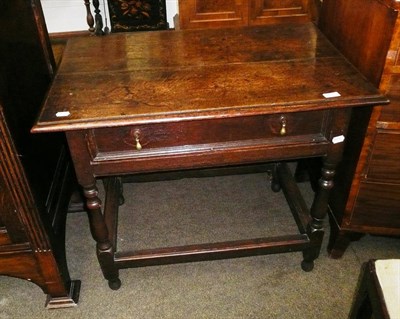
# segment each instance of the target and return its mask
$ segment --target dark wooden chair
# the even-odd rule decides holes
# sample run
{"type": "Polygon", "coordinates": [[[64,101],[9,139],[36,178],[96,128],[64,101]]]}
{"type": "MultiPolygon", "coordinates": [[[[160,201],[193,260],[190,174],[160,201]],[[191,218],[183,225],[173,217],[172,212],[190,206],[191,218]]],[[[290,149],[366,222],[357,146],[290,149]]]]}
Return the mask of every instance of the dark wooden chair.
{"type": "Polygon", "coordinates": [[[356,294],[355,299],[350,314],[350,319],[364,319],[368,318],[381,319],[393,319],[400,318],[400,260],[372,260],[364,264],[361,272],[359,285],[356,294]]]}

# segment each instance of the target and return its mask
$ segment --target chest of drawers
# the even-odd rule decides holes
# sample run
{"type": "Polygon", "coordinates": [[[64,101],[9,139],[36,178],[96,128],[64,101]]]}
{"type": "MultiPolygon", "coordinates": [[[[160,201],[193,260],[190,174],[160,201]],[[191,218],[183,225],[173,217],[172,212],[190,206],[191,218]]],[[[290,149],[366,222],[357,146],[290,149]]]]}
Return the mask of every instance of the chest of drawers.
{"type": "Polygon", "coordinates": [[[322,30],[353,64],[392,101],[389,105],[371,110],[353,111],[349,134],[350,140],[344,151],[344,158],[338,172],[344,172],[337,179],[333,199],[330,204],[332,215],[332,234],[329,247],[332,257],[340,258],[352,239],[358,239],[361,234],[390,235],[400,236],[400,114],[399,89],[399,52],[400,40],[398,32],[400,25],[400,19],[398,13],[400,8],[398,2],[389,0],[379,1],[335,1],[325,0],[322,7],[320,25],[322,30]],[[364,28],[367,24],[369,29],[364,28]]]}

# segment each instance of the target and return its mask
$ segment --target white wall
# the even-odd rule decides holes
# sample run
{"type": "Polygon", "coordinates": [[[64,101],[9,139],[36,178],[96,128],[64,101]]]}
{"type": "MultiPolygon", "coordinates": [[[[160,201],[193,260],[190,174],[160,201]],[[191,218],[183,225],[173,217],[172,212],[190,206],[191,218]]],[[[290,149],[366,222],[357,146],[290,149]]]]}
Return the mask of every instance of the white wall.
{"type": "MultiPolygon", "coordinates": [[[[84,4],[84,0],[41,0],[47,27],[49,33],[89,30],[86,21],[86,8],[84,4]]],[[[166,0],[167,19],[170,27],[174,28],[173,17],[178,13],[178,0],[166,0]]],[[[105,0],[100,0],[100,8],[103,19],[103,24],[106,16],[107,18],[109,28],[111,29],[108,14],[107,3],[103,4],[105,0]],[[106,11],[103,10],[105,6],[106,11]]],[[[92,15],[94,16],[94,8],[91,6],[92,15]]]]}

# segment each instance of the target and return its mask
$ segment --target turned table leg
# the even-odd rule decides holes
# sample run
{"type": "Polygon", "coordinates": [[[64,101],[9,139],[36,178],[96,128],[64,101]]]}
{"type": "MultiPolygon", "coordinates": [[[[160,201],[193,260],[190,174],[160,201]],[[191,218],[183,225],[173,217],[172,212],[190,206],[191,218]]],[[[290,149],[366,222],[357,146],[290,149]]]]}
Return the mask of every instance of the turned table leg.
{"type": "Polygon", "coordinates": [[[87,206],[91,231],[93,237],[97,244],[97,255],[104,277],[108,281],[110,289],[116,290],[120,288],[121,284],[119,277],[119,272],[117,268],[114,264],[114,248],[109,237],[109,231],[107,227],[101,207],[101,201],[98,195],[98,190],[95,184],[83,188],[87,206]]]}
{"type": "Polygon", "coordinates": [[[334,169],[335,165],[325,160],[322,170],[322,175],[319,181],[319,188],[314,199],[310,212],[312,218],[308,226],[307,232],[308,232],[311,242],[311,247],[303,251],[303,260],[301,266],[304,271],[311,271],[314,266],[314,261],[319,255],[323,237],[324,235],[324,230],[323,223],[327,214],[329,194],[333,186],[333,178],[335,173],[334,169]]]}
{"type": "Polygon", "coordinates": [[[87,150],[87,142],[89,138],[85,131],[71,131],[66,133],[68,143],[72,160],[74,164],[77,179],[79,184],[82,188],[89,219],[91,233],[93,238],[96,242],[97,257],[102,271],[105,278],[108,282],[111,289],[116,290],[121,286],[121,282],[119,278],[119,272],[114,262],[114,258],[115,248],[111,239],[112,231],[108,228],[103,210],[102,203],[99,197],[99,193],[96,184],[96,177],[90,165],[91,161],[90,153],[87,150]]]}
{"type": "Polygon", "coordinates": [[[271,176],[271,190],[274,192],[278,192],[281,190],[281,186],[279,180],[278,173],[277,171],[279,163],[274,163],[270,172],[271,176]]]}

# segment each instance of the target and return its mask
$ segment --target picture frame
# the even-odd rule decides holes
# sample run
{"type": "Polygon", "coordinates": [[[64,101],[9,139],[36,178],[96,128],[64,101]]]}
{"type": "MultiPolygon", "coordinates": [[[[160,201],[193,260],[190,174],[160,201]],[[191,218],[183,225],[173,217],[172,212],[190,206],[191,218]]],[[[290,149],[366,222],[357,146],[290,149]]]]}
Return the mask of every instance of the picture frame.
{"type": "Polygon", "coordinates": [[[167,20],[165,0],[108,0],[108,5],[110,16],[111,32],[118,32],[147,31],[150,30],[165,30],[169,28],[167,20]]]}

